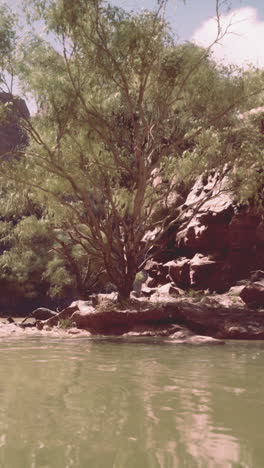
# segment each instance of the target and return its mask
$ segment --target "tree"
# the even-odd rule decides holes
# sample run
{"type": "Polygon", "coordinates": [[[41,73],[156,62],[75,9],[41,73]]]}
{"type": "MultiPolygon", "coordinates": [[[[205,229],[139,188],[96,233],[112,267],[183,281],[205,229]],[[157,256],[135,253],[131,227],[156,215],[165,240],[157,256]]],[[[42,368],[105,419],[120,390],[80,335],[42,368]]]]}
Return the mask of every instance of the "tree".
{"type": "MultiPolygon", "coordinates": [[[[25,89],[34,94],[41,111],[32,119],[24,118],[24,126],[32,140],[22,159],[4,165],[9,177],[21,187],[29,186],[32,195],[45,209],[45,214],[53,231],[59,233],[62,251],[79,245],[87,255],[104,268],[112,283],[116,285],[121,300],[128,299],[137,273],[142,270],[164,232],[181,219],[180,211],[172,217],[168,209],[168,196],[182,181],[182,175],[191,179],[199,172],[215,165],[224,173],[224,165],[235,157],[235,148],[228,145],[227,130],[234,121],[234,113],[244,97],[243,81],[240,75],[232,75],[227,68],[220,69],[210,58],[210,52],[190,44],[176,45],[162,14],[166,2],[162,2],[155,12],[129,14],[119,9],[104,5],[100,0],[87,1],[49,0],[41,2],[33,0],[27,2],[39,19],[45,22],[47,31],[53,34],[53,45],[32,35],[20,49],[20,57],[17,62],[17,72],[25,89]]],[[[223,33],[219,28],[218,41],[223,33]]]]}
{"type": "Polygon", "coordinates": [[[43,214],[41,206],[36,204],[27,191],[17,193],[11,183],[6,192],[2,191],[0,199],[0,283],[13,292],[20,300],[35,299],[39,298],[43,299],[51,298],[56,301],[61,300],[62,298],[86,300],[93,291],[94,287],[98,285],[99,279],[108,280],[101,275],[103,269],[89,258],[80,245],[71,244],[62,237],[62,233],[52,230],[48,220],[43,214]]]}
{"type": "Polygon", "coordinates": [[[13,89],[13,84],[14,72],[12,62],[13,52],[15,48],[16,44],[16,17],[8,7],[5,3],[0,6],[0,91],[6,91],[7,77],[8,73],[10,86],[9,84],[8,90],[13,89]]]}

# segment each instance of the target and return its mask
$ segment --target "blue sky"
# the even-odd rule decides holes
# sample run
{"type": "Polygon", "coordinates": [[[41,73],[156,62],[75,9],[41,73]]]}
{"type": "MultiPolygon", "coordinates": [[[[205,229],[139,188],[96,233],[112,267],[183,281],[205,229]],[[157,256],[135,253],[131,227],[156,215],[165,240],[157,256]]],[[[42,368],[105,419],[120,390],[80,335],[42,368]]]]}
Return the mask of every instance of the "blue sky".
{"type": "MultiPolygon", "coordinates": [[[[212,52],[215,59],[220,62],[227,64],[233,64],[245,68],[251,65],[264,68],[264,0],[219,0],[219,4],[222,3],[221,14],[221,23],[223,30],[228,29],[228,34],[222,39],[220,43],[214,45],[212,52]]],[[[216,9],[216,4],[215,0],[186,0],[185,5],[182,0],[168,0],[167,15],[169,21],[175,34],[179,41],[183,41],[190,40],[202,46],[207,47],[215,41],[217,34],[217,28],[215,19],[216,9]]],[[[128,10],[139,10],[142,8],[152,9],[155,4],[155,0],[111,0],[111,2],[128,10]]]]}
{"type": "MultiPolygon", "coordinates": [[[[220,43],[214,45],[211,50],[214,57],[217,61],[227,64],[234,64],[244,68],[253,65],[264,69],[264,0],[219,0],[219,2],[224,4],[221,10],[221,24],[224,29],[228,28],[228,32],[220,43]],[[227,3],[230,8],[227,8],[227,3]]],[[[167,11],[167,17],[179,42],[190,40],[202,46],[207,47],[214,42],[217,32],[215,17],[215,0],[186,0],[185,5],[183,0],[168,0],[167,11]]],[[[156,0],[109,0],[112,4],[123,8],[129,11],[139,11],[142,9],[152,9],[156,4],[156,0]]],[[[10,7],[18,11],[21,4],[21,0],[5,0],[10,7]]]]}
{"type": "MultiPolygon", "coordinates": [[[[167,9],[168,13],[167,16],[174,30],[179,36],[181,40],[189,40],[197,29],[206,21],[215,14],[215,0],[186,0],[186,4],[181,0],[169,0],[167,9]]],[[[264,21],[264,0],[227,0],[232,10],[234,10],[246,7],[255,8],[258,14],[258,19],[264,21]]],[[[151,9],[155,6],[156,2],[155,0],[109,0],[113,4],[119,6],[129,11],[134,10],[138,11],[143,8],[151,9]]],[[[7,2],[10,7],[18,10],[22,0],[8,0],[7,2]]],[[[226,12],[226,7],[221,11],[226,12]]]]}
{"type": "MultiPolygon", "coordinates": [[[[181,40],[189,40],[197,29],[207,20],[215,15],[215,0],[186,0],[185,5],[182,0],[169,0],[168,5],[168,18],[174,30],[179,36],[181,40]]],[[[264,0],[233,0],[228,2],[232,10],[248,7],[257,9],[259,19],[264,21],[264,0]]],[[[139,10],[142,8],[152,9],[155,4],[155,0],[112,0],[112,3],[125,9],[130,10],[139,10]]],[[[226,7],[223,7],[222,11],[226,14],[226,7]]]]}
{"type": "MultiPolygon", "coordinates": [[[[217,45],[212,50],[214,56],[217,60],[235,64],[243,67],[250,63],[264,68],[264,52],[262,51],[264,42],[264,0],[219,0],[223,5],[221,9],[223,25],[223,27],[232,26],[229,30],[229,34],[217,45]]],[[[201,45],[206,47],[212,43],[216,37],[216,22],[214,21],[216,0],[185,0],[168,0],[167,11],[167,17],[171,25],[177,39],[181,41],[191,40],[201,45]]],[[[158,0],[107,0],[112,4],[123,8],[129,11],[133,10],[138,11],[142,9],[153,9],[156,5],[158,0]]],[[[19,10],[22,0],[6,0],[9,6],[17,11],[19,10]]]]}

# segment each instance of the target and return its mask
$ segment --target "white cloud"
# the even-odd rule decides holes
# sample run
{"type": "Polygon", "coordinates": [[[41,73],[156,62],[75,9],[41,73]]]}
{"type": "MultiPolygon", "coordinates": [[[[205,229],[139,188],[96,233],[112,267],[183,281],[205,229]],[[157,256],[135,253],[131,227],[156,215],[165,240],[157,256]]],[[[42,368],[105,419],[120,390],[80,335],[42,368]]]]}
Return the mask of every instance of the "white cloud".
{"type": "MultiPolygon", "coordinates": [[[[250,64],[260,67],[264,67],[264,21],[258,20],[257,9],[250,7],[245,7],[233,11],[221,17],[221,27],[223,31],[228,28],[227,34],[221,39],[220,43],[213,46],[212,50],[215,59],[223,61],[226,64],[234,64],[240,66],[246,67],[250,64]]],[[[208,47],[215,39],[217,35],[217,25],[216,18],[211,18],[203,23],[194,33],[191,40],[201,46],[208,47]]]]}

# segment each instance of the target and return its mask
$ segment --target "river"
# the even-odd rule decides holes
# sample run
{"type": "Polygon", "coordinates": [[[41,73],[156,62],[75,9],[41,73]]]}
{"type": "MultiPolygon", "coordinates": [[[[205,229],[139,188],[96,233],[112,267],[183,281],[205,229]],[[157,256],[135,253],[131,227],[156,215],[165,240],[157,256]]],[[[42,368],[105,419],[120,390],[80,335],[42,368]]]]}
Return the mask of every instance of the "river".
{"type": "Polygon", "coordinates": [[[218,468],[263,468],[264,464],[264,371],[264,342],[230,342],[220,347],[178,345],[165,343],[158,339],[142,340],[85,338],[63,339],[37,337],[24,339],[1,339],[0,347],[0,468],[218,468]]]}

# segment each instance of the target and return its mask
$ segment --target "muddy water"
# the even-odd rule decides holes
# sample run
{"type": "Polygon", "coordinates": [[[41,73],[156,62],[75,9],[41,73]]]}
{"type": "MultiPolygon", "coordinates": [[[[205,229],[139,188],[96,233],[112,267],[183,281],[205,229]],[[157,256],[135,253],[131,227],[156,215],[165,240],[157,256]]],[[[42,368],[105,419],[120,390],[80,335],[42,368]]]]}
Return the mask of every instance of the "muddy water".
{"type": "Polygon", "coordinates": [[[174,468],[179,467],[220,468],[263,468],[264,461],[264,342],[237,342],[218,347],[196,347],[166,344],[159,340],[91,339],[87,338],[61,339],[43,337],[7,338],[0,341],[0,468],[7,468],[174,468]]]}

